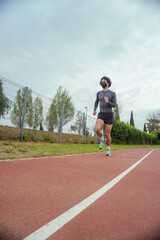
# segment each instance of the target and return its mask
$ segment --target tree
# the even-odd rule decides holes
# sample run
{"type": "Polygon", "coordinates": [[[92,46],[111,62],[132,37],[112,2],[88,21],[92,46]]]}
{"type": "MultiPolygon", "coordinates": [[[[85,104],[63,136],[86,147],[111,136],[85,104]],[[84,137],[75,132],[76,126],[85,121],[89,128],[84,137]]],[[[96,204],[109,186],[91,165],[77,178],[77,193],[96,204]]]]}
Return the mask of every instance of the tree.
{"type": "Polygon", "coordinates": [[[130,124],[130,125],[135,126],[134,121],[133,115],[133,111],[131,111],[130,124]]]}
{"type": "Polygon", "coordinates": [[[114,123],[116,121],[120,121],[120,116],[118,104],[117,104],[114,110],[114,123]]]}
{"type": "Polygon", "coordinates": [[[83,118],[83,113],[80,111],[78,111],[76,115],[76,120],[74,125],[77,127],[77,131],[80,136],[82,132],[83,118]]]}
{"type": "Polygon", "coordinates": [[[146,122],[145,124],[144,122],[144,127],[143,131],[146,132],[147,132],[146,122]]]}
{"type": "Polygon", "coordinates": [[[11,107],[11,103],[12,103],[4,94],[3,89],[2,82],[0,79],[0,118],[4,116],[6,112],[7,114],[8,112],[9,111],[11,107]]]}
{"type": "MultiPolygon", "coordinates": [[[[11,113],[11,122],[17,127],[21,127],[22,123],[23,109],[25,94],[25,88],[22,88],[18,90],[17,94],[13,103],[13,107],[11,113]]],[[[32,96],[32,90],[30,89],[28,89],[28,92],[26,106],[25,120],[24,123],[29,125],[31,128],[33,124],[33,113],[32,96]]]]}
{"type": "Polygon", "coordinates": [[[43,111],[42,100],[38,97],[36,97],[33,104],[33,128],[34,130],[37,129],[40,124],[42,124],[43,118],[43,111]]]}
{"type": "Polygon", "coordinates": [[[148,116],[147,121],[148,121],[147,126],[149,133],[150,133],[154,131],[160,131],[160,111],[156,111],[158,112],[154,112],[148,116]]]}
{"type": "Polygon", "coordinates": [[[47,114],[45,123],[47,127],[47,130],[51,132],[55,131],[54,130],[58,125],[57,120],[57,116],[56,107],[53,102],[50,106],[50,107],[47,114]]]}
{"type": "Polygon", "coordinates": [[[70,126],[70,131],[72,132],[73,130],[74,134],[77,130],[77,127],[73,125],[70,126]]]}
{"type": "Polygon", "coordinates": [[[60,131],[60,123],[62,111],[62,105],[64,102],[64,107],[63,122],[62,124],[63,126],[73,119],[74,115],[74,106],[69,95],[69,94],[68,90],[63,90],[61,86],[58,89],[56,94],[53,99],[52,106],[48,115],[47,120],[48,121],[52,124],[54,119],[55,126],[58,128],[59,133],[60,131]]]}
{"type": "Polygon", "coordinates": [[[40,130],[43,131],[44,129],[43,128],[42,121],[40,124],[40,130]]]}

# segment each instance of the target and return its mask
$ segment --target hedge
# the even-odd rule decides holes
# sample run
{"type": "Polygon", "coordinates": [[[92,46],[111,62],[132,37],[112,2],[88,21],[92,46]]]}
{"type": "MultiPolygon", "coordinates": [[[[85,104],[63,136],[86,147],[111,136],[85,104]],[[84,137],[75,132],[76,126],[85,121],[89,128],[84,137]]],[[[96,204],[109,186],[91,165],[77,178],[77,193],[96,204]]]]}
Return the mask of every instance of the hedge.
{"type": "Polygon", "coordinates": [[[135,128],[135,127],[125,123],[123,122],[117,121],[113,124],[111,136],[112,136],[112,143],[117,144],[158,144],[158,138],[156,134],[154,132],[153,134],[147,133],[145,132],[135,128]]]}

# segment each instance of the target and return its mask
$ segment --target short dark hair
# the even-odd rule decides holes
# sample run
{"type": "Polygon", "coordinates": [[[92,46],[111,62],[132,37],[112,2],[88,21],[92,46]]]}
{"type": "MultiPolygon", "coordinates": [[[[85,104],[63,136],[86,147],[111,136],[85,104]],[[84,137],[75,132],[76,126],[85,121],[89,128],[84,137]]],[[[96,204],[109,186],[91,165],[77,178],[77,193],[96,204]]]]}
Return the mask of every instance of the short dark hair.
{"type": "Polygon", "coordinates": [[[100,83],[103,79],[106,80],[109,85],[109,87],[110,87],[112,83],[110,79],[111,78],[105,77],[107,76],[103,76],[100,81],[100,83]]]}

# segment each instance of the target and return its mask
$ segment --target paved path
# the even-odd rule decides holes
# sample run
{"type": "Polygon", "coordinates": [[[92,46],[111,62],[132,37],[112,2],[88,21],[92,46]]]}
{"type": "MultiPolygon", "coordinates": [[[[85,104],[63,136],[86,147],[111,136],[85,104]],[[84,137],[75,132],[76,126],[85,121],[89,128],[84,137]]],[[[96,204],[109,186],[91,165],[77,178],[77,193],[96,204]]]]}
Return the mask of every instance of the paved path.
{"type": "MultiPolygon", "coordinates": [[[[112,152],[112,157],[106,157],[104,152],[100,153],[45,158],[9,161],[0,161],[0,240],[38,239],[52,239],[57,240],[61,239],[70,240],[128,240],[156,240],[160,239],[160,149],[155,149],[151,152],[152,149],[132,149],[128,150],[121,150],[112,152]],[[108,187],[112,180],[135,164],[140,163],[136,166],[114,185],[91,203],[89,198],[95,193],[99,194],[99,192],[104,186],[108,187]],[[64,218],[64,213],[69,215],[72,208],[78,205],[79,213],[62,225],[58,224],[58,230],[54,231],[53,225],[57,226],[56,220],[60,215],[61,223],[64,218]],[[88,198],[88,207],[82,209],[83,201],[88,198]]],[[[73,210],[77,211],[77,207],[73,210]]]]}

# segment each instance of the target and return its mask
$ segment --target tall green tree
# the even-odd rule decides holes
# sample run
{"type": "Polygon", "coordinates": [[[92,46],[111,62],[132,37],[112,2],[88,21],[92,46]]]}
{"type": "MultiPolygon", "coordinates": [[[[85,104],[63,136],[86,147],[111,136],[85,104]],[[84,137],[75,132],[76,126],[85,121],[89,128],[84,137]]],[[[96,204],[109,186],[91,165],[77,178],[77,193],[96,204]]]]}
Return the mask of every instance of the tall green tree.
{"type": "Polygon", "coordinates": [[[33,103],[33,128],[34,130],[38,128],[38,125],[39,127],[42,123],[43,121],[43,107],[42,100],[38,97],[36,97],[33,103]]]}
{"type": "Polygon", "coordinates": [[[144,122],[144,127],[143,131],[146,132],[147,132],[146,122],[145,124],[144,122]]]}
{"type": "Polygon", "coordinates": [[[56,106],[53,102],[52,104],[51,104],[46,117],[45,125],[47,126],[47,130],[51,132],[54,132],[54,130],[58,125],[57,115],[56,106]]]}
{"type": "Polygon", "coordinates": [[[60,86],[58,89],[56,94],[53,99],[52,106],[53,107],[50,107],[49,113],[46,120],[52,124],[54,119],[55,127],[57,127],[59,132],[60,132],[60,125],[62,110],[62,105],[64,102],[64,108],[63,121],[62,125],[64,126],[65,125],[73,119],[74,115],[74,106],[72,102],[71,98],[69,95],[69,94],[68,90],[64,89],[60,86]]]}
{"type": "MultiPolygon", "coordinates": [[[[22,88],[17,91],[17,94],[13,103],[13,107],[11,113],[11,122],[17,127],[21,127],[22,124],[23,108],[25,96],[25,88],[22,88]]],[[[24,122],[26,125],[27,123],[29,127],[32,127],[33,123],[33,112],[32,95],[32,90],[30,89],[28,89],[28,92],[26,106],[25,120],[24,122]]]]}
{"type": "Polygon", "coordinates": [[[0,82],[0,118],[4,116],[6,112],[7,114],[8,112],[9,111],[11,107],[11,103],[12,103],[5,95],[3,89],[3,85],[1,79],[0,82]]]}
{"type": "Polygon", "coordinates": [[[131,111],[130,121],[130,125],[135,126],[134,121],[133,115],[133,111],[131,111]]]}
{"type": "Polygon", "coordinates": [[[114,110],[114,123],[116,121],[120,121],[120,116],[118,104],[117,104],[114,110]]]}

